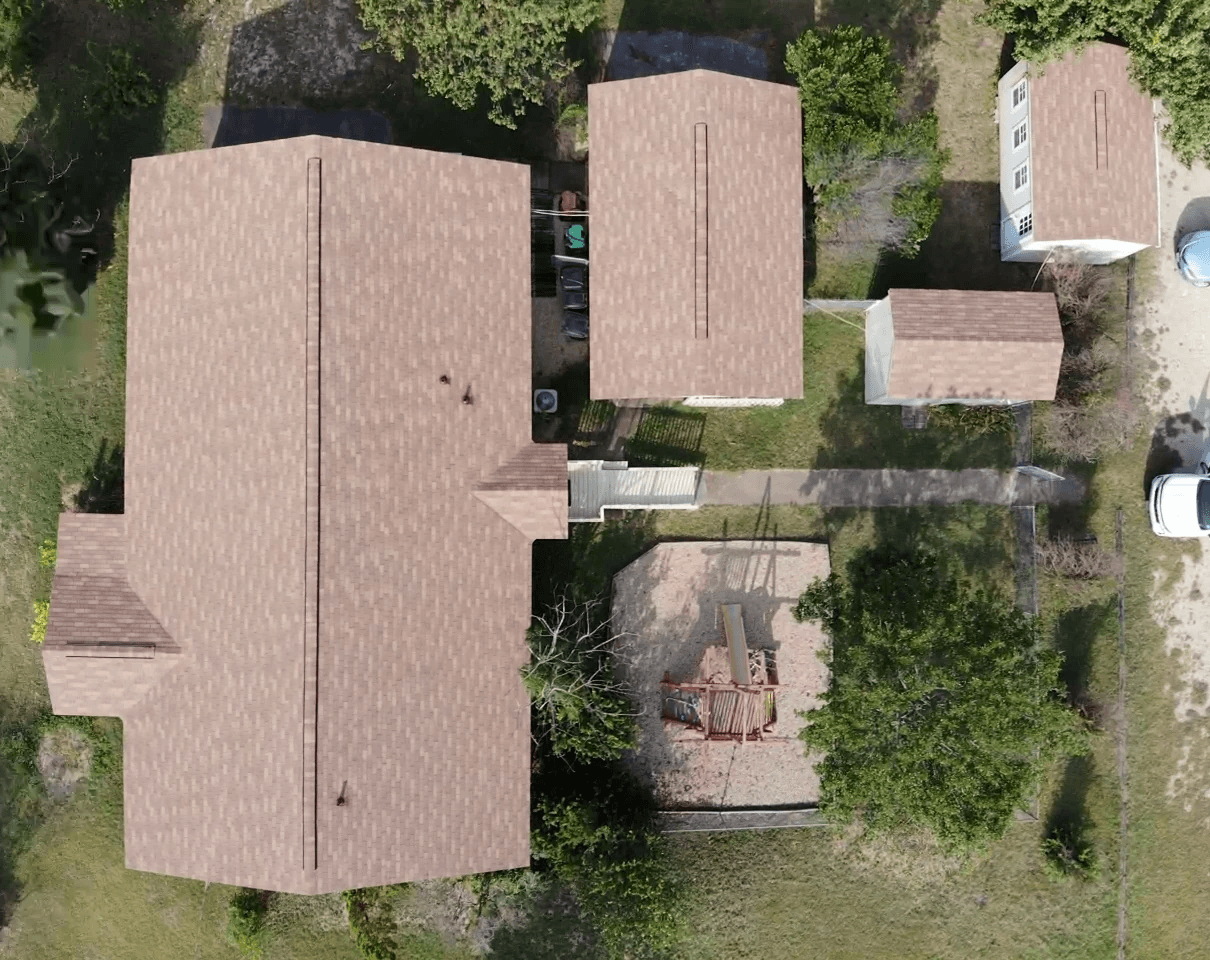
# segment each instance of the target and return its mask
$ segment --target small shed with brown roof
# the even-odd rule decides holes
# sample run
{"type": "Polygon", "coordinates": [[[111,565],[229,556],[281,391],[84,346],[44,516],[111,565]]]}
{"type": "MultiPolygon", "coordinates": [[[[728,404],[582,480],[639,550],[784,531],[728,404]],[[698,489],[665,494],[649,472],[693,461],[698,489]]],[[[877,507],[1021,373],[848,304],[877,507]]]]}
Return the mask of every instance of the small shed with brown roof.
{"type": "Polygon", "coordinates": [[[793,87],[697,69],[685,72],[594,84],[588,88],[591,204],[591,397],[603,399],[703,397],[777,399],[802,396],[802,196],[801,110],[793,87]]]}
{"type": "Polygon", "coordinates": [[[1085,263],[1107,263],[1159,243],[1157,163],[1157,133],[1151,99],[1135,87],[1129,75],[1129,55],[1125,48],[1105,43],[1094,43],[1051,64],[1018,63],[1000,80],[998,109],[1000,136],[1001,251],[1003,260],[1040,262],[1060,246],[1085,263]]]}
{"type": "Polygon", "coordinates": [[[921,405],[941,403],[995,404],[1054,399],[1064,343],[1055,297],[1053,293],[894,289],[866,311],[865,397],[869,404],[921,405]]]}
{"type": "Polygon", "coordinates": [[[566,447],[531,443],[529,173],[525,166],[369,143],[309,137],[135,160],[130,198],[127,435],[124,516],[63,515],[44,657],[53,708],[60,714],[114,714],[124,720],[125,855],[128,867],[262,889],[315,893],[520,866],[529,863],[529,705],[518,671],[527,658],[532,540],[567,536],[566,447]]]}

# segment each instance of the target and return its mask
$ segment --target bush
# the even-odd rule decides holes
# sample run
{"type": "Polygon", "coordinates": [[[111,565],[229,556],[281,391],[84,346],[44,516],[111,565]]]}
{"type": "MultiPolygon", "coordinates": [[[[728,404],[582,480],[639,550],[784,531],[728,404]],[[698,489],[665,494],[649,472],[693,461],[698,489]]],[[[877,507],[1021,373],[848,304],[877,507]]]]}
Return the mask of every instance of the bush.
{"type": "Polygon", "coordinates": [[[859,27],[842,26],[834,29],[810,29],[787,47],[785,66],[797,81],[804,114],[804,176],[813,189],[822,233],[837,234],[841,239],[871,242],[914,256],[940,214],[939,188],[948,154],[939,148],[937,116],[930,112],[906,122],[900,119],[904,106],[898,87],[902,74],[885,39],[864,34],[859,27]]]}
{"type": "Polygon", "coordinates": [[[249,957],[260,958],[263,954],[262,934],[269,905],[270,892],[249,888],[240,888],[232,896],[228,905],[228,916],[227,933],[229,942],[237,946],[242,954],[249,957]]]}
{"type": "Polygon", "coordinates": [[[48,624],[49,600],[34,600],[34,619],[31,629],[31,642],[40,645],[44,643],[48,624]]]}
{"type": "Polygon", "coordinates": [[[932,425],[971,437],[995,435],[1011,435],[1015,428],[1015,415],[1011,407],[1000,405],[989,405],[938,404],[930,407],[929,418],[932,425]]]}
{"type": "Polygon", "coordinates": [[[0,79],[16,84],[28,82],[35,44],[33,32],[42,10],[42,4],[37,0],[0,0],[0,79]]]}
{"type": "Polygon", "coordinates": [[[566,78],[577,65],[566,58],[565,48],[570,33],[587,29],[600,13],[600,0],[359,0],[362,23],[374,36],[373,46],[403,62],[414,52],[417,57],[416,76],[432,94],[445,97],[463,110],[474,109],[485,94],[490,103],[489,118],[494,122],[513,129],[529,103],[542,103],[551,87],[566,78]]]}
{"type": "Polygon", "coordinates": [[[92,91],[84,97],[85,109],[105,117],[117,116],[128,118],[138,111],[155,105],[161,100],[161,90],[148,73],[137,63],[133,48],[125,46],[99,48],[90,42],[87,47],[93,65],[92,91]]]}
{"type": "Polygon", "coordinates": [[[1073,826],[1063,825],[1052,829],[1042,840],[1042,849],[1046,874],[1055,880],[1073,878],[1087,881],[1095,878],[1099,865],[1097,856],[1091,841],[1073,826]]]}
{"type": "Polygon", "coordinates": [[[48,538],[39,546],[39,565],[41,569],[48,570],[53,570],[57,562],[57,545],[55,540],[48,538]]]}
{"type": "Polygon", "coordinates": [[[1036,549],[1038,560],[1046,570],[1071,579],[1089,580],[1120,575],[1121,563],[1117,556],[1104,550],[1094,541],[1075,541],[1068,539],[1056,539],[1039,542],[1036,549]]]}
{"type": "Polygon", "coordinates": [[[672,869],[664,848],[665,842],[654,827],[652,796],[622,768],[612,764],[570,765],[549,758],[542,764],[535,786],[534,827],[532,837],[533,855],[538,864],[547,866],[572,890],[581,909],[599,932],[607,954],[615,959],[657,957],[677,945],[681,935],[680,909],[681,882],[672,869]]]}
{"type": "Polygon", "coordinates": [[[1066,402],[1056,402],[1040,408],[1040,415],[1037,419],[1039,439],[1047,449],[1065,459],[1091,462],[1116,451],[1126,449],[1145,424],[1145,412],[1140,405],[1128,398],[1100,398],[1081,404],[1066,402]]]}
{"type": "Polygon", "coordinates": [[[396,960],[395,940],[397,929],[393,909],[393,902],[401,887],[397,886],[362,888],[345,891],[342,895],[348,911],[350,933],[365,960],[396,960]]]}

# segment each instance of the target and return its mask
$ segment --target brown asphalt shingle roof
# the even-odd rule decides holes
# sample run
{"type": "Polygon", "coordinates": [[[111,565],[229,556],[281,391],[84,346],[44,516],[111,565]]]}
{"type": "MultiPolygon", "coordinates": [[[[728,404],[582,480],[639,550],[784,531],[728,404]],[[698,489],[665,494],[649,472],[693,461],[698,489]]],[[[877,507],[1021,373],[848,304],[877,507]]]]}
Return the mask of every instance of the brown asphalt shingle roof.
{"type": "Polygon", "coordinates": [[[591,397],[613,399],[693,396],[796,397],[802,396],[802,166],[801,115],[796,88],[702,70],[589,85],[590,205],[591,397]]]}
{"type": "MultiPolygon", "coordinates": [[[[128,378],[124,576],[131,592],[180,649],[177,665],[134,704],[124,704],[126,848],[129,867],[234,884],[309,893],[525,865],[529,858],[529,713],[519,676],[530,613],[531,538],[566,536],[566,450],[530,443],[529,173],[524,166],[374,144],[309,137],[134,161],[130,206],[128,378]]],[[[63,540],[47,642],[75,605],[64,588],[75,550],[63,540]]],[[[50,679],[56,710],[93,704],[50,679]]],[[[80,518],[64,517],[67,535],[80,518]]]]}
{"type": "Polygon", "coordinates": [[[1053,400],[1063,351],[1063,337],[1055,298],[1052,293],[893,289],[888,292],[894,336],[887,396],[916,399],[968,398],[1026,400],[1053,400]]]}
{"type": "Polygon", "coordinates": [[[1035,241],[1109,239],[1152,245],[1158,244],[1158,220],[1155,127],[1151,100],[1134,86],[1129,76],[1129,57],[1125,48],[1096,42],[1080,53],[1070,53],[1057,63],[1031,68],[1029,81],[1032,197],[1035,241]]]}

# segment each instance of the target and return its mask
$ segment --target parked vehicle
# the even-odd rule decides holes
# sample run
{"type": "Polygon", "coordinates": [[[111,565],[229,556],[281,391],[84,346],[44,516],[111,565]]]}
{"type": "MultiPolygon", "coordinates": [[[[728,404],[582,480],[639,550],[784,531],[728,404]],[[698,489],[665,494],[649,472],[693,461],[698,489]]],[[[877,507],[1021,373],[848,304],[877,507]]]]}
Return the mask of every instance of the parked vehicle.
{"type": "Polygon", "coordinates": [[[562,332],[571,339],[588,339],[589,333],[589,324],[587,311],[565,308],[563,312],[562,332]]]}
{"type": "Polygon", "coordinates": [[[1153,532],[1160,536],[1178,538],[1210,536],[1210,477],[1206,476],[1207,464],[1201,463],[1197,474],[1171,474],[1158,476],[1152,481],[1149,500],[1149,515],[1153,532]]]}
{"type": "Polygon", "coordinates": [[[1177,260],[1178,269],[1185,280],[1197,287],[1210,287],[1210,230],[1202,230],[1188,234],[1181,239],[1178,245],[1177,260]]]}

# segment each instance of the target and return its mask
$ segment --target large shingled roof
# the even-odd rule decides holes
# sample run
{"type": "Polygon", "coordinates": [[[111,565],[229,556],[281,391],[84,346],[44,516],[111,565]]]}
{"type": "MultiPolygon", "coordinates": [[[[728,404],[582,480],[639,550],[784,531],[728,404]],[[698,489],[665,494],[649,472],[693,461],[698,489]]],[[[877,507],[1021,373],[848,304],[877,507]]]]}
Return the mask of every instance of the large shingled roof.
{"type": "Polygon", "coordinates": [[[895,398],[934,399],[1053,400],[1055,395],[1064,341],[1054,294],[1026,292],[893,289],[888,292],[894,336],[887,395],[895,398]]]}
{"type": "Polygon", "coordinates": [[[1108,239],[1152,245],[1159,243],[1155,125],[1151,99],[1134,87],[1129,74],[1129,56],[1125,48],[1096,42],[1081,52],[1067,54],[1061,61],[1030,69],[1031,172],[1035,241],[1108,239]]]}
{"type": "Polygon", "coordinates": [[[312,893],[519,866],[529,862],[529,712],[520,676],[530,612],[531,540],[567,536],[566,448],[532,445],[530,409],[529,172],[524,166],[374,144],[309,137],[134,161],[130,202],[126,513],[116,517],[64,516],[44,659],[54,708],[61,713],[115,713],[125,720],[125,858],[133,868],[260,888],[312,893]]]}
{"type": "Polygon", "coordinates": [[[590,229],[592,354],[590,388],[593,399],[674,398],[690,396],[797,397],[802,396],[802,177],[801,112],[794,87],[700,70],[595,84],[588,88],[591,207],[590,229]]]}

